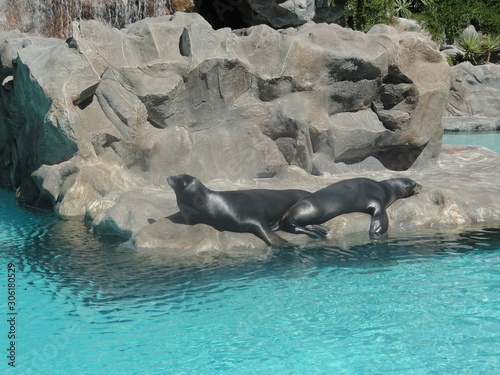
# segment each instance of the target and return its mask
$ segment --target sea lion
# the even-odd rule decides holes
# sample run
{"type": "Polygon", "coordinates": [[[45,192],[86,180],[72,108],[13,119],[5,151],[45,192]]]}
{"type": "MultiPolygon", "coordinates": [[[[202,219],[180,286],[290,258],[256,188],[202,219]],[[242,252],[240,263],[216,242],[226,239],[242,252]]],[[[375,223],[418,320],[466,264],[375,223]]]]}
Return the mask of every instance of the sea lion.
{"type": "Polygon", "coordinates": [[[177,204],[185,222],[189,224],[202,223],[210,225],[219,230],[226,230],[236,232],[250,232],[260,238],[269,246],[289,246],[288,242],[272,231],[278,229],[279,220],[288,208],[301,199],[308,196],[310,192],[295,189],[287,190],[278,190],[260,189],[229,191],[213,191],[204,186],[202,182],[195,177],[185,174],[167,177],[167,181],[176,194],[177,204]]]}
{"type": "Polygon", "coordinates": [[[315,238],[325,238],[329,228],[319,225],[341,214],[357,212],[362,212],[372,215],[369,233],[371,238],[377,237],[387,232],[389,223],[386,208],[398,199],[404,198],[416,194],[421,190],[422,186],[413,180],[406,178],[395,178],[378,182],[367,178],[354,178],[335,183],[317,191],[302,199],[288,209],[281,219],[279,225],[282,230],[292,233],[303,233],[315,238]]]}

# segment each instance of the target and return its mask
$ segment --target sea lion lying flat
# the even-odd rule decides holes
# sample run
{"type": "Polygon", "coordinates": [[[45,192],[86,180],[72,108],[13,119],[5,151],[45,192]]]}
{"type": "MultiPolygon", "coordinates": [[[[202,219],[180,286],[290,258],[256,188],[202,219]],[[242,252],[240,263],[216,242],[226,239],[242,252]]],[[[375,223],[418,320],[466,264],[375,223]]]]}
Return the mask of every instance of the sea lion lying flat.
{"type": "Polygon", "coordinates": [[[326,238],[328,228],[319,225],[341,214],[357,212],[371,214],[370,237],[377,237],[387,232],[389,223],[386,208],[398,199],[404,198],[418,193],[422,186],[411,179],[405,178],[396,178],[378,182],[367,178],[355,178],[338,182],[328,186],[302,199],[287,210],[280,221],[280,229],[292,233],[303,233],[315,238],[326,238]]]}
{"type": "Polygon", "coordinates": [[[179,209],[187,224],[202,223],[210,225],[219,230],[227,230],[235,232],[247,232],[252,233],[263,240],[267,245],[280,246],[288,245],[287,241],[275,234],[271,228],[276,229],[280,219],[287,209],[301,199],[309,195],[309,192],[301,190],[275,190],[261,189],[230,191],[213,191],[204,186],[196,177],[185,174],[171,176],[166,180],[175,192],[179,209]]]}

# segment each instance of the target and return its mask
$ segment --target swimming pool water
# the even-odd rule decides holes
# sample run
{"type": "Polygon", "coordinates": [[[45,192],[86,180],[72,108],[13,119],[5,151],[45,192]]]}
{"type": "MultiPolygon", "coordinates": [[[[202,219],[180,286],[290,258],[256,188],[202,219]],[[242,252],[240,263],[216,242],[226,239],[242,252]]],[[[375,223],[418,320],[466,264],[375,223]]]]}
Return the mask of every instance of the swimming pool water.
{"type": "MultiPolygon", "coordinates": [[[[1,331],[7,333],[6,296],[6,266],[10,261],[16,265],[16,369],[9,368],[6,356],[2,354],[1,373],[16,374],[401,374],[497,374],[500,369],[500,294],[500,229],[467,231],[461,234],[423,233],[345,248],[315,248],[277,251],[267,256],[229,256],[211,254],[185,260],[139,254],[119,242],[94,236],[82,223],[58,220],[52,214],[29,211],[16,206],[12,194],[0,190],[0,252],[2,289],[1,331]]],[[[0,344],[5,353],[9,345],[5,334],[1,334],[0,344]]]]}
{"type": "Polygon", "coordinates": [[[446,144],[464,145],[481,146],[485,147],[493,151],[500,153],[500,132],[476,132],[472,133],[466,132],[452,132],[448,133],[445,133],[443,137],[443,143],[446,144]]]}

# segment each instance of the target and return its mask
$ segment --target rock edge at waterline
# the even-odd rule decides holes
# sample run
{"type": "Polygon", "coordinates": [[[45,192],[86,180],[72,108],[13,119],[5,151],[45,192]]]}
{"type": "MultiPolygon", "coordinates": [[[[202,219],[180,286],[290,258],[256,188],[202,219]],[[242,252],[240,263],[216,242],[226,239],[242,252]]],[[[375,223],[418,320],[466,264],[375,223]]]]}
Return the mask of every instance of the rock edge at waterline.
{"type": "MultiPolygon", "coordinates": [[[[428,171],[396,173],[392,172],[364,173],[362,175],[379,180],[397,177],[409,177],[423,185],[422,191],[417,195],[397,201],[388,208],[390,223],[388,236],[400,234],[419,228],[434,228],[446,231],[459,227],[498,225],[500,218],[500,154],[481,147],[457,146],[445,145],[436,167],[428,171]]],[[[170,198],[165,197],[166,214],[155,217],[156,222],[149,224],[142,220],[143,227],[132,236],[131,240],[137,251],[151,253],[165,253],[178,255],[193,254],[201,252],[213,252],[236,253],[254,251],[264,251],[267,247],[261,240],[251,234],[221,232],[203,224],[189,225],[177,224],[164,217],[178,212],[174,195],[170,194],[170,198]]],[[[314,240],[304,235],[295,235],[279,231],[278,235],[299,246],[344,246],[344,236],[359,232],[366,242],[370,241],[368,234],[370,215],[356,213],[339,216],[323,224],[331,229],[326,241],[314,240]]],[[[250,185],[237,185],[221,181],[213,181],[207,185],[214,189],[257,188],[299,188],[314,191],[336,181],[361,175],[349,175],[321,177],[312,177],[295,167],[290,167],[277,178],[270,180],[259,180],[250,185]]],[[[137,210],[138,216],[142,216],[142,212],[137,210]]],[[[109,218],[113,223],[117,220],[109,218]]]]}

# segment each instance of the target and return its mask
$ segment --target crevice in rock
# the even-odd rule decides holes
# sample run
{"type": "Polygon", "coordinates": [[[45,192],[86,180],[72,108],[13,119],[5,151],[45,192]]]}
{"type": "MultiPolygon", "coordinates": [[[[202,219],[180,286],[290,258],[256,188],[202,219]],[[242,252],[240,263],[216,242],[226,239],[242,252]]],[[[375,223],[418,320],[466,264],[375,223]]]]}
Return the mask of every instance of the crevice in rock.
{"type": "Polygon", "coordinates": [[[184,30],[180,38],[179,43],[179,50],[181,55],[187,57],[191,56],[192,52],[191,47],[191,42],[188,29],[184,27],[184,30]]]}
{"type": "Polygon", "coordinates": [[[432,201],[436,206],[443,207],[445,206],[446,201],[445,197],[443,193],[439,191],[435,191],[432,197],[432,201]]]}
{"type": "Polygon", "coordinates": [[[94,96],[95,95],[92,95],[82,101],[81,101],[76,105],[82,110],[83,110],[87,107],[93,102],[94,96]]]}
{"type": "Polygon", "coordinates": [[[335,81],[346,81],[357,82],[363,80],[376,80],[381,76],[381,72],[379,68],[371,62],[358,58],[331,58],[327,65],[329,78],[335,81]]]}
{"type": "Polygon", "coordinates": [[[394,147],[390,149],[379,152],[375,157],[383,164],[385,168],[395,171],[404,171],[409,169],[413,165],[424,149],[426,145],[420,147],[412,146],[402,146],[394,147]]]}
{"type": "Polygon", "coordinates": [[[416,86],[410,78],[400,71],[396,65],[389,66],[388,74],[384,77],[382,85],[376,98],[372,103],[371,108],[376,114],[386,129],[393,131],[403,128],[405,124],[409,121],[418,103],[419,97],[419,92],[416,86]]]}
{"type": "Polygon", "coordinates": [[[409,169],[414,163],[425,147],[409,147],[398,146],[377,151],[376,147],[367,147],[354,150],[350,150],[346,153],[340,156],[335,158],[335,163],[341,162],[347,165],[354,165],[362,162],[369,157],[373,157],[381,163],[386,169],[394,171],[404,171],[409,169]]]}

